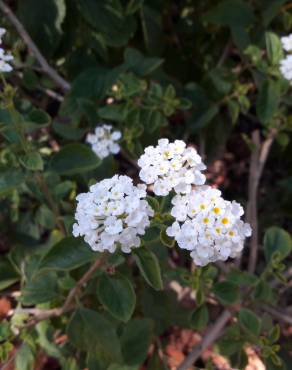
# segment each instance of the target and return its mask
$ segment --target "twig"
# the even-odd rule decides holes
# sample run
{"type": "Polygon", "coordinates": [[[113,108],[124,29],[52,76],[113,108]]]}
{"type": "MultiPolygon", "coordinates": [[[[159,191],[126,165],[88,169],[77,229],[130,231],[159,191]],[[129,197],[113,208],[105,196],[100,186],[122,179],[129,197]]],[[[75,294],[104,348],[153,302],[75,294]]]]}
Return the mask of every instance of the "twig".
{"type": "Polygon", "coordinates": [[[289,315],[284,312],[279,310],[274,307],[267,305],[263,305],[263,307],[262,307],[265,311],[269,313],[273,316],[278,320],[282,321],[291,325],[292,325],[292,316],[289,315]]]}
{"type": "Polygon", "coordinates": [[[222,330],[230,319],[232,315],[230,311],[226,310],[225,309],[214,325],[210,326],[205,335],[202,341],[199,345],[194,347],[193,349],[183,362],[178,366],[177,370],[185,370],[189,369],[200,356],[203,351],[213,343],[217,340],[220,335],[222,330]]]}
{"type": "Polygon", "coordinates": [[[78,294],[82,287],[90,280],[93,275],[101,266],[104,262],[105,255],[95,261],[89,269],[82,277],[77,283],[70,291],[62,307],[47,310],[43,310],[34,308],[30,309],[19,309],[15,311],[17,312],[28,313],[34,316],[23,326],[26,327],[30,327],[35,326],[39,322],[51,318],[55,317],[59,317],[65,313],[75,308],[76,306],[73,301],[78,294]]]}
{"type": "Polygon", "coordinates": [[[64,96],[48,88],[45,88],[41,86],[38,86],[38,89],[45,93],[45,94],[53,99],[54,99],[59,102],[63,102],[64,100],[64,96]]]}
{"type": "Polygon", "coordinates": [[[258,167],[260,151],[260,135],[259,130],[255,130],[252,134],[252,143],[254,144],[254,148],[251,155],[250,167],[249,171],[248,192],[247,217],[247,222],[251,223],[252,230],[252,234],[250,242],[250,249],[249,264],[248,268],[251,273],[255,270],[257,258],[258,250],[258,230],[257,207],[257,195],[259,179],[258,176],[258,167]]]}
{"type": "Polygon", "coordinates": [[[258,226],[257,203],[258,188],[261,177],[272,145],[278,131],[278,128],[272,128],[269,132],[266,139],[262,144],[260,141],[260,134],[258,130],[254,131],[252,135],[252,140],[255,147],[254,151],[252,152],[249,176],[248,195],[247,220],[251,225],[253,230],[250,245],[250,253],[248,265],[248,271],[253,273],[256,268],[258,252],[258,226]]]}
{"type": "Polygon", "coordinates": [[[35,57],[37,59],[43,70],[62,90],[66,91],[70,90],[70,84],[53,69],[48,63],[42,54],[29,35],[22,24],[14,14],[10,8],[1,0],[0,1],[0,10],[3,12],[13,25],[25,43],[28,47],[30,51],[35,57]]]}
{"type": "MultiPolygon", "coordinates": [[[[60,102],[63,102],[64,100],[64,96],[58,93],[51,89],[43,87],[44,86],[38,86],[37,89],[43,92],[48,96],[60,102]]],[[[21,72],[16,72],[16,74],[19,78],[23,79],[23,73],[21,72]]]]}

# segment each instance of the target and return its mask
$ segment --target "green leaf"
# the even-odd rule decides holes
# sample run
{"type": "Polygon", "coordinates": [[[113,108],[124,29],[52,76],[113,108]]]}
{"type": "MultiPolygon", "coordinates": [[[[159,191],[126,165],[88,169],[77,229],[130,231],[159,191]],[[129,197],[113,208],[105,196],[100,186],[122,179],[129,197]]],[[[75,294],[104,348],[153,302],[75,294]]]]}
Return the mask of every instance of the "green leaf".
{"type": "Polygon", "coordinates": [[[239,301],[240,296],[239,292],[239,288],[236,284],[229,281],[225,281],[223,282],[219,282],[215,284],[213,288],[213,292],[220,301],[224,304],[234,304],[239,301]]]}
{"type": "Polygon", "coordinates": [[[146,199],[151,208],[156,212],[159,212],[160,209],[160,205],[158,201],[155,197],[149,196],[147,196],[146,199]]]}
{"type": "Polygon", "coordinates": [[[144,0],[130,0],[127,5],[126,10],[126,14],[128,15],[132,14],[136,12],[142,7],[144,0]]]}
{"type": "Polygon", "coordinates": [[[272,343],[274,343],[278,341],[281,333],[281,330],[279,324],[276,324],[270,331],[268,337],[269,341],[272,343]]]}
{"type": "Polygon", "coordinates": [[[272,255],[276,252],[280,253],[281,259],[283,259],[287,257],[290,253],[292,249],[292,242],[290,234],[284,230],[278,227],[270,227],[266,232],[264,238],[264,252],[267,262],[271,261],[272,255]]]}
{"type": "Polygon", "coordinates": [[[0,261],[0,290],[6,289],[6,288],[20,280],[20,277],[16,272],[12,266],[10,262],[10,261],[3,257],[0,261]]]}
{"type": "Polygon", "coordinates": [[[267,52],[268,58],[271,64],[274,65],[278,65],[281,59],[283,59],[283,51],[281,42],[279,36],[272,32],[266,32],[265,36],[267,52]]]}
{"type": "Polygon", "coordinates": [[[32,38],[41,50],[46,56],[52,56],[58,47],[62,33],[62,24],[65,18],[66,12],[65,0],[42,0],[41,2],[37,0],[27,0],[18,3],[18,15],[21,21],[22,22],[32,38]]]}
{"type": "Polygon", "coordinates": [[[25,175],[23,173],[20,169],[16,169],[10,168],[11,169],[6,168],[2,169],[0,167],[0,196],[3,196],[16,189],[23,183],[25,179],[25,175]]]}
{"type": "Polygon", "coordinates": [[[270,285],[270,284],[263,280],[259,280],[259,281],[254,290],[253,297],[256,301],[257,300],[268,302],[271,302],[273,299],[273,291],[270,285]]]}
{"type": "Polygon", "coordinates": [[[209,106],[206,111],[203,112],[194,123],[192,129],[192,131],[196,131],[203,128],[208,126],[208,125],[218,113],[219,112],[219,108],[217,104],[213,104],[209,106]]]}
{"type": "Polygon", "coordinates": [[[111,365],[106,369],[109,370],[138,370],[138,367],[134,366],[129,366],[117,364],[113,364],[111,365]]]}
{"type": "Polygon", "coordinates": [[[226,279],[238,285],[252,285],[256,283],[258,279],[257,279],[256,275],[253,274],[246,271],[242,271],[237,269],[233,269],[226,275],[226,279]]]}
{"type": "Polygon", "coordinates": [[[133,72],[139,76],[143,77],[150,74],[156,69],[161,66],[164,60],[160,58],[148,57],[143,56],[141,52],[136,49],[132,48],[126,48],[124,54],[125,63],[129,69],[129,70],[133,72]]]}
{"type": "Polygon", "coordinates": [[[229,100],[227,103],[227,105],[228,109],[232,124],[235,124],[237,121],[239,116],[240,110],[240,106],[237,101],[233,100],[229,100]]]}
{"type": "MultiPolygon", "coordinates": [[[[75,311],[68,324],[67,331],[69,339],[79,352],[81,350],[92,353],[97,356],[99,361],[108,366],[112,363],[120,363],[121,357],[120,343],[113,325],[101,314],[95,311],[83,308],[80,308],[75,311]]],[[[106,369],[106,366],[102,367],[106,369]]]]}
{"type": "Polygon", "coordinates": [[[166,234],[166,230],[161,230],[160,233],[160,240],[162,244],[170,248],[174,247],[175,243],[175,239],[170,237],[166,234]]]}
{"type": "Polygon", "coordinates": [[[15,360],[15,370],[29,370],[33,369],[34,361],[34,355],[31,349],[28,344],[24,343],[23,343],[19,349],[17,350],[15,360]]]}
{"type": "Polygon", "coordinates": [[[204,19],[209,22],[231,27],[231,28],[241,26],[246,26],[250,24],[254,19],[254,15],[251,6],[247,3],[241,0],[223,0],[217,5],[212,8],[206,15],[204,19]]]}
{"type": "Polygon", "coordinates": [[[279,145],[284,149],[287,147],[290,142],[290,137],[287,133],[283,132],[279,132],[276,137],[276,140],[279,145]]]}
{"type": "Polygon", "coordinates": [[[113,4],[109,2],[101,2],[93,0],[77,0],[80,11],[85,20],[97,31],[102,34],[107,45],[115,47],[119,47],[125,45],[132,36],[136,28],[136,23],[134,17],[130,16],[124,16],[124,12],[118,1],[113,4]]]}
{"type": "Polygon", "coordinates": [[[129,322],[125,327],[120,339],[121,343],[122,353],[124,361],[127,365],[141,365],[145,360],[151,343],[151,339],[153,334],[153,325],[152,320],[148,319],[134,319],[129,322]]]}
{"type": "Polygon", "coordinates": [[[42,171],[44,167],[44,164],[40,154],[37,152],[30,152],[21,157],[20,156],[20,161],[23,166],[27,169],[33,171],[42,171]]]}
{"type": "Polygon", "coordinates": [[[149,285],[153,287],[155,290],[159,290],[163,289],[163,285],[159,263],[157,257],[149,250],[143,247],[141,247],[134,250],[134,257],[136,261],[138,267],[142,275],[149,285]]]}
{"type": "Polygon", "coordinates": [[[98,257],[98,254],[94,253],[89,247],[87,243],[80,238],[66,237],[52,247],[48,252],[43,258],[40,263],[40,270],[58,270],[62,271],[66,270],[69,271],[79,267],[89,262],[94,260],[95,257],[98,257]]]}
{"type": "Polygon", "coordinates": [[[117,122],[124,122],[126,118],[127,114],[126,108],[124,105],[120,104],[111,104],[106,106],[105,106],[98,109],[98,115],[103,119],[104,119],[117,122]]]}
{"type": "Polygon", "coordinates": [[[54,273],[50,273],[41,275],[37,275],[30,280],[28,282],[22,291],[21,302],[26,305],[31,305],[43,303],[51,301],[57,297],[57,277],[54,273]]]}
{"type": "Polygon", "coordinates": [[[258,99],[257,97],[256,107],[257,115],[260,121],[265,124],[270,123],[272,119],[276,112],[277,112],[280,100],[280,85],[278,81],[270,80],[264,80],[261,84],[259,88],[258,99]]]}
{"type": "Polygon", "coordinates": [[[77,140],[81,139],[84,135],[86,131],[85,129],[76,127],[71,124],[54,121],[53,124],[53,130],[61,137],[70,140],[77,140]]]}
{"type": "Polygon", "coordinates": [[[83,144],[76,143],[74,144],[69,144],[65,146],[52,158],[51,163],[51,169],[62,175],[70,175],[77,174],[90,171],[94,169],[100,165],[101,161],[89,147],[83,144]]]}
{"type": "Polygon", "coordinates": [[[97,287],[97,291],[98,297],[100,301],[113,316],[119,320],[126,322],[130,319],[134,311],[136,302],[136,297],[135,292],[131,283],[127,278],[120,274],[116,273],[115,275],[111,276],[104,274],[99,278],[97,287]]]}
{"type": "Polygon", "coordinates": [[[242,308],[239,312],[239,323],[249,332],[256,336],[259,336],[261,328],[261,322],[257,315],[250,310],[249,309],[242,308]]]}
{"type": "Polygon", "coordinates": [[[267,27],[272,20],[278,15],[279,15],[280,9],[283,4],[288,0],[262,0],[260,4],[264,26],[267,27]]]}
{"type": "Polygon", "coordinates": [[[249,25],[251,25],[255,18],[252,7],[246,2],[241,0],[222,0],[219,4],[215,6],[208,12],[204,18],[207,22],[214,23],[218,25],[227,26],[230,28],[233,39],[237,46],[243,49],[248,46],[249,42],[249,37],[246,30],[249,25]]]}
{"type": "Polygon", "coordinates": [[[195,309],[191,316],[191,325],[194,330],[198,330],[199,331],[203,329],[207,326],[209,318],[209,315],[207,306],[204,304],[199,307],[195,309]]]}
{"type": "Polygon", "coordinates": [[[40,109],[34,109],[27,115],[26,120],[29,123],[29,127],[36,128],[40,128],[48,126],[51,122],[51,117],[44,111],[40,109]]]}
{"type": "Polygon", "coordinates": [[[40,206],[36,214],[36,221],[42,226],[47,229],[53,229],[55,225],[55,218],[54,213],[44,204],[40,206]]]}

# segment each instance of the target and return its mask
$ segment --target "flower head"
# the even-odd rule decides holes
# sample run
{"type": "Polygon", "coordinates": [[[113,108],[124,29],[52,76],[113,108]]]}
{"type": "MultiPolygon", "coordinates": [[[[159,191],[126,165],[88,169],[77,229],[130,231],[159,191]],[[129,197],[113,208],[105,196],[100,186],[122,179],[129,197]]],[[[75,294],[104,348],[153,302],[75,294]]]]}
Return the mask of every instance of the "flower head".
{"type": "Polygon", "coordinates": [[[86,138],[86,142],[90,144],[93,150],[100,159],[102,159],[112,154],[116,154],[120,151],[120,147],[117,142],[122,136],[120,131],[112,131],[113,127],[110,125],[105,125],[96,127],[94,134],[89,133],[86,138]]]}
{"type": "Polygon", "coordinates": [[[178,193],[188,193],[191,191],[192,185],[201,185],[205,183],[205,176],[200,172],[207,167],[202,162],[202,160],[195,149],[191,147],[187,148],[185,143],[180,140],[170,143],[168,139],[160,139],[156,147],[151,146],[147,147],[139,159],[137,164],[142,168],[139,174],[141,180],[148,184],[153,184],[153,190],[156,195],[164,196],[169,194],[170,191],[173,190],[178,193]]]}
{"type": "MultiPolygon", "coordinates": [[[[8,72],[12,71],[12,67],[11,66],[8,62],[9,62],[13,60],[13,56],[9,54],[5,53],[5,51],[4,49],[0,47],[0,72],[8,72]]],[[[2,42],[2,38],[6,32],[7,31],[3,28],[0,28],[0,45],[2,42]]]]}
{"type": "Polygon", "coordinates": [[[290,34],[290,35],[282,37],[281,40],[282,46],[285,51],[290,52],[292,51],[292,34],[290,34]]]}
{"type": "Polygon", "coordinates": [[[143,235],[146,229],[150,224],[149,217],[153,216],[154,212],[145,199],[146,193],[146,186],[141,184],[134,186],[131,179],[127,176],[116,176],[106,179],[91,186],[89,192],[77,195],[77,207],[75,215],[76,222],[73,226],[73,234],[75,237],[84,236],[84,240],[88,243],[93,250],[101,252],[107,250],[113,253],[119,245],[124,253],[129,253],[132,248],[140,247],[140,240],[139,235],[143,235]]]}
{"type": "Polygon", "coordinates": [[[280,61],[280,69],[281,73],[285,79],[289,80],[287,81],[292,81],[292,55],[288,55],[286,58],[280,61]]]}
{"type": "Polygon", "coordinates": [[[225,260],[229,257],[236,257],[243,247],[244,239],[251,235],[251,229],[249,224],[243,222],[240,218],[244,212],[240,204],[234,201],[230,202],[225,200],[221,197],[221,192],[208,186],[203,186],[198,188],[185,195],[176,195],[172,201],[173,206],[171,213],[176,220],[167,230],[168,235],[175,238],[180,248],[191,250],[191,256],[196,264],[202,266],[217,260],[225,260]]]}

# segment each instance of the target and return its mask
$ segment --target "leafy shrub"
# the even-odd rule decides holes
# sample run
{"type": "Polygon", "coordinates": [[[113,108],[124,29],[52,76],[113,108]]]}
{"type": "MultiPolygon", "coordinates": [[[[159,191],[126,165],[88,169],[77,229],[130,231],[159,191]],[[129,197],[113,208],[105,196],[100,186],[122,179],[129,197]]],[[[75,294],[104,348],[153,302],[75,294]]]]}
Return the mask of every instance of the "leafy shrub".
{"type": "MultiPolygon", "coordinates": [[[[0,63],[11,51],[14,61],[9,56],[1,75],[0,112],[1,145],[0,162],[1,241],[0,288],[12,308],[6,312],[0,325],[0,356],[2,364],[14,361],[16,370],[32,370],[45,354],[47,366],[68,370],[84,369],[105,370],[166,369],[169,364],[165,355],[170,335],[175,330],[191,329],[202,336],[202,348],[184,349],[185,361],[177,369],[188,369],[195,363],[213,369],[212,360],[204,364],[202,350],[215,343],[215,350],[227,358],[232,368],[244,369],[248,361],[247,348],[253,348],[268,369],[291,369],[291,344],[287,339],[286,325],[291,325],[289,293],[291,250],[290,222],[291,218],[291,144],[290,83],[281,75],[280,64],[284,57],[280,36],[289,34],[292,24],[292,8],[287,0],[154,1],[150,0],[28,0],[11,2],[13,12],[0,0],[3,25],[8,29],[0,49],[0,63]],[[226,199],[236,199],[245,205],[247,220],[254,230],[239,258],[198,266],[193,263],[190,254],[177,246],[177,234],[167,231],[174,220],[171,214],[173,191],[168,196],[157,196],[155,188],[148,186],[147,205],[153,209],[150,226],[140,233],[141,245],[125,255],[116,240],[114,253],[92,251],[83,239],[72,237],[77,194],[88,192],[91,185],[119,174],[130,176],[136,185],[140,181],[138,161],[147,146],[155,145],[164,136],[172,142],[178,139],[196,147],[208,166],[206,174],[208,183],[222,190],[226,199]],[[102,125],[110,125],[111,129],[100,130],[102,125]]],[[[124,212],[113,226],[126,217],[124,212]]]]}

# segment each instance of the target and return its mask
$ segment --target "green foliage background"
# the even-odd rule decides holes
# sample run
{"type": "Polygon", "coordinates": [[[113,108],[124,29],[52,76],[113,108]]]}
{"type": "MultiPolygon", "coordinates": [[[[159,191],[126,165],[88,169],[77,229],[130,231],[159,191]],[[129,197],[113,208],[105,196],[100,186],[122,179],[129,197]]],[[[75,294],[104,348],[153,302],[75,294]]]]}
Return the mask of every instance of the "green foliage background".
{"type": "Polygon", "coordinates": [[[167,369],[160,355],[167,343],[167,335],[173,327],[190,328],[203,334],[224,308],[233,313],[216,345],[216,350],[228,358],[233,368],[244,369],[248,360],[244,348],[248,344],[255,348],[269,370],[292,368],[291,343],[283,334],[287,321],[283,320],[284,313],[291,318],[291,285],[287,283],[291,277],[291,228],[292,202],[291,87],[279,74],[279,61],[284,57],[279,37],[292,31],[292,8],[289,1],[281,0],[41,0],[18,0],[9,4],[51,66],[70,84],[58,85],[42,69],[7,19],[1,15],[1,25],[9,28],[5,43],[15,56],[15,71],[5,77],[1,85],[0,129],[1,133],[0,174],[1,232],[0,289],[11,301],[14,313],[2,321],[0,327],[0,357],[5,364],[14,346],[16,370],[32,370],[39,352],[43,351],[64,370],[137,370],[144,364],[148,370],[167,369]],[[248,198],[248,171],[251,155],[255,149],[251,136],[256,129],[262,142],[271,135],[275,138],[258,193],[259,253],[256,271],[248,271],[248,244],[239,269],[232,260],[222,266],[213,265],[192,269],[187,254],[175,247],[166,236],[162,224],[169,221],[168,202],[148,197],[157,214],[144,239],[144,246],[128,258],[118,252],[110,256],[103,256],[103,263],[86,285],[81,287],[71,306],[64,312],[34,321],[34,314],[62,307],[70,291],[100,256],[90,250],[84,242],[71,236],[76,194],[87,190],[90,184],[119,172],[137,178],[138,171],[133,164],[145,146],[155,144],[160,137],[178,138],[197,145],[209,164],[223,158],[228,165],[223,190],[225,197],[246,203],[248,198]],[[123,154],[100,161],[84,142],[85,134],[94,129],[98,122],[109,122],[123,132],[123,154]],[[180,302],[168,283],[174,280],[196,294],[190,309],[180,302]],[[55,337],[66,334],[69,338],[64,343],[56,344],[55,337]],[[229,165],[227,153],[232,155],[229,165]]]}

